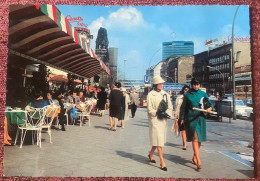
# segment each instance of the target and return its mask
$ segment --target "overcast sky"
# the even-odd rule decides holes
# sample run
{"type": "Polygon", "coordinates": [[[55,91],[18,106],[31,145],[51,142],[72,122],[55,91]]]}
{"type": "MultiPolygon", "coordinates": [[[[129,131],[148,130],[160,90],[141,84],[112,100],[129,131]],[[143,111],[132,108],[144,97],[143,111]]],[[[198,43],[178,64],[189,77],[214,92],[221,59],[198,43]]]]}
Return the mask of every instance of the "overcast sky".
{"type": "MultiPolygon", "coordinates": [[[[95,42],[98,30],[101,27],[106,28],[108,33],[109,47],[114,47],[118,48],[118,65],[119,75],[123,76],[124,66],[123,59],[126,59],[125,65],[126,71],[125,75],[127,79],[142,79],[149,64],[154,65],[161,60],[161,52],[162,42],[167,41],[193,41],[195,48],[195,54],[206,50],[205,41],[208,40],[218,38],[219,42],[225,39],[227,41],[229,36],[231,36],[233,18],[237,6],[152,6],[87,6],[65,5],[56,5],[64,16],[71,15],[71,17],[76,17],[81,16],[83,19],[83,23],[87,24],[94,38],[91,43],[92,50],[95,50],[95,42]]],[[[248,6],[240,6],[235,23],[235,37],[250,37],[249,14],[249,10],[248,6]]],[[[77,23],[73,23],[72,26],[77,26],[77,23]]]]}

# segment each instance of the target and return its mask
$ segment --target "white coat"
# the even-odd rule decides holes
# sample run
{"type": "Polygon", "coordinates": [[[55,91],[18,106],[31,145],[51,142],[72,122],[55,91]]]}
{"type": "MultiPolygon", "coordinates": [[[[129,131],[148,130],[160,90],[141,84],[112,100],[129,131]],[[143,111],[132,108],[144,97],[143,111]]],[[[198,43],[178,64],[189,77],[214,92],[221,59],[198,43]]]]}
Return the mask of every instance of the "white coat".
{"type": "Polygon", "coordinates": [[[157,119],[157,115],[156,114],[158,107],[160,103],[163,98],[163,95],[166,94],[167,96],[168,108],[166,112],[166,113],[172,117],[172,113],[173,107],[171,102],[170,95],[166,92],[162,90],[159,92],[153,90],[148,94],[147,99],[147,108],[149,124],[149,132],[150,142],[152,146],[164,146],[166,142],[166,138],[167,128],[166,119],[161,120],[157,119]]]}
{"type": "Polygon", "coordinates": [[[130,102],[130,98],[128,94],[126,92],[125,97],[125,113],[124,120],[129,120],[129,111],[128,106],[130,102]]]}

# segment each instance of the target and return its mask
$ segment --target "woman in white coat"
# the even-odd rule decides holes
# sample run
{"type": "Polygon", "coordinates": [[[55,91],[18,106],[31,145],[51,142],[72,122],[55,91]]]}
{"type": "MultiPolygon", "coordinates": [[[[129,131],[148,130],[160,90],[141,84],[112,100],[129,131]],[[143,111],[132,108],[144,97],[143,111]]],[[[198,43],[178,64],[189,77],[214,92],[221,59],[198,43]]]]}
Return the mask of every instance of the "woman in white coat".
{"type": "Polygon", "coordinates": [[[167,98],[168,108],[165,112],[169,115],[172,116],[172,111],[173,109],[172,104],[170,99],[170,95],[166,92],[162,90],[164,81],[160,76],[155,76],[153,79],[153,90],[148,94],[147,101],[147,108],[149,123],[149,130],[150,142],[152,146],[148,156],[150,162],[155,163],[156,163],[153,157],[154,152],[157,147],[157,149],[160,161],[160,165],[162,170],[167,171],[167,168],[165,162],[164,163],[163,152],[162,147],[165,145],[166,141],[166,135],[167,129],[166,118],[160,119],[157,118],[157,111],[160,103],[163,98],[165,94],[167,98]]]}
{"type": "Polygon", "coordinates": [[[120,121],[121,119],[121,127],[124,128],[124,121],[129,120],[128,107],[128,106],[130,103],[130,98],[128,94],[127,95],[126,90],[125,88],[121,88],[122,93],[123,91],[123,96],[124,102],[123,100],[124,106],[122,106],[122,113],[120,121]]]}

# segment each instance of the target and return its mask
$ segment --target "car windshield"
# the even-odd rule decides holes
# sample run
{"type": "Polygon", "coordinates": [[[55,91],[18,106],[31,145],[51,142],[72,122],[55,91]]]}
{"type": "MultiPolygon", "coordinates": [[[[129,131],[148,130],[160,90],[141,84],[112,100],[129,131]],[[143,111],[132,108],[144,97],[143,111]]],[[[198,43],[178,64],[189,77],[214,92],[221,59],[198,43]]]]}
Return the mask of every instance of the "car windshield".
{"type": "Polygon", "coordinates": [[[242,100],[237,100],[236,103],[236,105],[241,106],[245,106],[245,105],[242,100]]]}

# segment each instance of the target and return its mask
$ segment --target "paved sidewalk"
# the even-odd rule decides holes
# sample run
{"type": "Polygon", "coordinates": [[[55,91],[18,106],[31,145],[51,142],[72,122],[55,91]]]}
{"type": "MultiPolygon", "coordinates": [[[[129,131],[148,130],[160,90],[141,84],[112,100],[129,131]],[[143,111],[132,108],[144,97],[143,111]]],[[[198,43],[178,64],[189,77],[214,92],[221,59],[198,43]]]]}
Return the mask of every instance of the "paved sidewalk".
{"type": "Polygon", "coordinates": [[[201,149],[201,156],[202,168],[200,172],[196,171],[195,166],[190,162],[193,154],[191,143],[188,143],[188,147],[186,151],[182,150],[182,142],[181,137],[176,137],[170,130],[173,120],[168,120],[167,145],[163,148],[165,160],[168,169],[167,173],[159,169],[160,165],[158,156],[156,152],[154,157],[157,163],[155,164],[149,163],[147,155],[150,149],[148,127],[148,123],[146,109],[138,108],[135,118],[127,121],[124,130],[119,126],[116,132],[108,130],[108,114],[102,117],[92,116],[90,128],[86,123],[81,127],[78,125],[66,127],[65,132],[52,129],[53,144],[49,143],[49,138],[47,133],[42,133],[42,148],[30,144],[24,145],[22,149],[17,146],[4,146],[4,176],[28,176],[39,177],[37,176],[74,177],[163,177],[186,178],[249,178],[253,177],[253,168],[231,156],[238,152],[252,155],[253,149],[249,148],[244,144],[253,139],[252,122],[244,120],[237,120],[230,124],[228,121],[221,122],[208,121],[208,141],[202,144],[201,149]]]}

